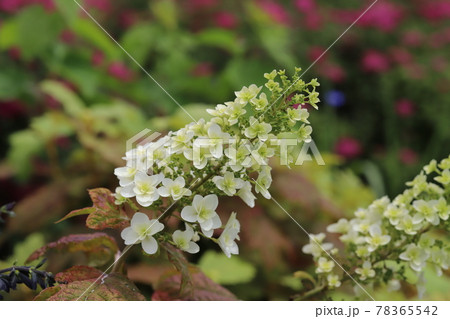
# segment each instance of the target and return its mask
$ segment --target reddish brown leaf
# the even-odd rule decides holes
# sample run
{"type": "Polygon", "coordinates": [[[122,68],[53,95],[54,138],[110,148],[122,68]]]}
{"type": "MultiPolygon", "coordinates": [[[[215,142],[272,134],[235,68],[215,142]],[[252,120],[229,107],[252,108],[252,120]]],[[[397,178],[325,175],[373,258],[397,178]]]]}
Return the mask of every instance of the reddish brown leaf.
{"type": "Polygon", "coordinates": [[[226,289],[213,281],[206,276],[196,267],[190,266],[189,268],[190,276],[192,283],[192,289],[183,293],[180,293],[180,287],[182,279],[182,275],[178,272],[170,272],[162,276],[156,288],[156,290],[152,296],[152,300],[157,301],[183,300],[206,301],[214,301],[237,300],[236,296],[226,289]]]}
{"type": "Polygon", "coordinates": [[[86,221],[86,227],[97,230],[102,230],[108,228],[123,228],[127,226],[129,222],[129,219],[125,211],[122,207],[115,204],[115,198],[111,192],[111,191],[105,188],[96,188],[88,191],[93,203],[92,207],[75,210],[71,212],[57,222],[60,222],[72,217],[85,214],[89,215],[86,221]]]}
{"type": "Polygon", "coordinates": [[[101,301],[145,301],[145,297],[141,294],[133,283],[121,275],[114,273],[112,274],[108,274],[98,280],[96,279],[98,278],[79,281],[75,281],[57,286],[45,289],[34,299],[38,301],[71,301],[78,300],[101,301]]]}
{"type": "Polygon", "coordinates": [[[81,265],[77,265],[55,275],[55,280],[60,283],[68,283],[72,282],[92,279],[96,279],[103,275],[103,272],[95,268],[87,266],[81,265]]]}
{"type": "Polygon", "coordinates": [[[48,244],[33,252],[27,260],[27,263],[37,259],[41,257],[51,250],[59,253],[66,252],[70,253],[79,252],[83,252],[89,260],[89,264],[93,266],[99,266],[111,261],[118,250],[117,244],[113,238],[104,233],[94,233],[92,234],[76,234],[63,237],[57,241],[48,244]]]}

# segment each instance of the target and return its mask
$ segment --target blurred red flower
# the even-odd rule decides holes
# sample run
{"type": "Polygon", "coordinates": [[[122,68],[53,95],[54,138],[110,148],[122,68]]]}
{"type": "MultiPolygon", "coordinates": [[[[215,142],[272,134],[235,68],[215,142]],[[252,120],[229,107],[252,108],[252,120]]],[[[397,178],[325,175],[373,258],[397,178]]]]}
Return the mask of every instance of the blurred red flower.
{"type": "Polygon", "coordinates": [[[347,159],[352,159],[358,157],[362,152],[362,148],[359,141],[351,137],[341,137],[336,143],[334,149],[335,153],[347,159]]]}
{"type": "Polygon", "coordinates": [[[124,63],[117,61],[111,63],[108,68],[108,73],[114,77],[124,82],[130,82],[133,78],[133,71],[128,68],[124,63]]]}
{"type": "Polygon", "coordinates": [[[363,57],[361,62],[363,70],[367,72],[379,73],[382,72],[387,71],[389,68],[389,62],[385,54],[375,50],[369,50],[367,51],[366,51],[363,57]]]}
{"type": "Polygon", "coordinates": [[[417,153],[412,150],[408,148],[404,148],[399,151],[399,158],[402,163],[407,165],[411,165],[417,163],[418,159],[418,157],[417,153]]]}
{"type": "Polygon", "coordinates": [[[232,13],[224,11],[223,12],[219,12],[215,14],[214,19],[216,26],[226,29],[234,29],[237,25],[238,22],[236,16],[232,13]]]}
{"type": "Polygon", "coordinates": [[[316,9],[317,8],[315,0],[296,0],[295,2],[295,6],[296,6],[298,10],[304,13],[311,13],[311,11],[316,9]]]}
{"type": "Polygon", "coordinates": [[[400,99],[402,100],[398,100],[395,104],[395,110],[397,114],[401,117],[408,117],[414,114],[415,112],[415,108],[413,104],[410,100],[406,99],[400,99]]]}
{"type": "Polygon", "coordinates": [[[101,51],[97,50],[95,51],[94,51],[91,57],[91,62],[93,66],[100,66],[104,61],[104,55],[101,51]]]}
{"type": "Polygon", "coordinates": [[[450,18],[450,3],[448,0],[445,0],[441,1],[428,1],[419,7],[418,10],[419,14],[426,18],[428,20],[433,22],[436,21],[443,20],[447,18],[450,18]]]}
{"type": "Polygon", "coordinates": [[[285,24],[285,25],[289,24],[290,20],[289,14],[287,12],[282,5],[272,1],[263,1],[259,3],[261,7],[272,19],[272,20],[281,24],[285,24]]]}

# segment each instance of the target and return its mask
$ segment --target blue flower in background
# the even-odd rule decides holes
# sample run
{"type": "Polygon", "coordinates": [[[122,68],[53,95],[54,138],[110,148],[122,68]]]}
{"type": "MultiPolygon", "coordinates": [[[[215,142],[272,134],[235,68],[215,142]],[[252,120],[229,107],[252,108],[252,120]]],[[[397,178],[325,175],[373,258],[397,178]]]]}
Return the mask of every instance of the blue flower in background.
{"type": "Polygon", "coordinates": [[[345,104],[346,100],[345,94],[342,92],[338,90],[331,90],[325,93],[325,102],[329,105],[333,107],[338,108],[345,104]]]}

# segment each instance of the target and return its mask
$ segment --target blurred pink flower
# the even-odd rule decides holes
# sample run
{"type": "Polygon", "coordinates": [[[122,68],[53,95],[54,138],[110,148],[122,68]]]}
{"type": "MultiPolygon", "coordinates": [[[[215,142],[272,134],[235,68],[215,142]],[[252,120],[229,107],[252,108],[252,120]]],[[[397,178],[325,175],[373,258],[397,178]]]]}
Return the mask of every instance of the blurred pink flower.
{"type": "Polygon", "coordinates": [[[10,13],[13,13],[17,11],[25,4],[25,0],[0,0],[0,10],[3,11],[10,13]]]}
{"type": "Polygon", "coordinates": [[[327,62],[323,63],[318,66],[318,71],[323,77],[327,78],[333,82],[337,83],[341,82],[346,78],[346,74],[344,70],[339,66],[335,64],[327,62]]]}
{"type": "Polygon", "coordinates": [[[312,12],[303,17],[305,18],[303,22],[304,22],[305,27],[310,30],[317,30],[321,28],[323,24],[322,16],[316,12],[312,12]]]}
{"type": "Polygon", "coordinates": [[[197,9],[203,8],[207,8],[215,6],[218,4],[218,0],[189,0],[187,5],[192,8],[197,9]]]}
{"type": "Polygon", "coordinates": [[[389,62],[386,56],[382,53],[378,51],[374,50],[370,50],[366,51],[363,57],[361,62],[363,70],[367,72],[379,73],[382,72],[387,71],[389,68],[389,62]]]}
{"type": "Polygon", "coordinates": [[[213,72],[213,68],[211,64],[212,63],[205,62],[201,62],[203,63],[199,63],[192,69],[191,73],[193,76],[200,77],[210,76],[213,72]]]}
{"type": "Polygon", "coordinates": [[[136,12],[129,10],[125,10],[119,14],[119,23],[122,27],[127,28],[133,25],[138,21],[138,17],[136,12]]]}
{"type": "Polygon", "coordinates": [[[417,163],[418,159],[418,157],[417,153],[412,150],[408,148],[404,148],[399,151],[399,158],[402,163],[407,165],[411,165],[417,163]]]}
{"type": "Polygon", "coordinates": [[[432,67],[435,71],[440,72],[444,71],[448,66],[448,60],[443,56],[435,56],[434,58],[433,56],[431,63],[432,67]]]}
{"type": "Polygon", "coordinates": [[[112,6],[110,2],[110,0],[84,0],[85,5],[89,8],[94,8],[104,12],[110,12],[112,8],[112,6]]]}
{"type": "Polygon", "coordinates": [[[108,73],[112,76],[124,82],[130,82],[133,78],[133,71],[128,68],[123,62],[117,61],[111,63],[108,68],[108,73]]]}
{"type": "Polygon", "coordinates": [[[391,59],[393,62],[401,65],[405,65],[412,62],[413,61],[413,57],[409,51],[403,48],[399,47],[394,47],[389,50],[389,54],[391,59]]]}
{"type": "Polygon", "coordinates": [[[91,62],[93,66],[99,66],[103,64],[104,60],[104,56],[103,52],[102,52],[98,50],[94,51],[91,57],[91,62]]]}
{"type": "Polygon", "coordinates": [[[281,24],[289,24],[290,20],[290,18],[287,12],[282,5],[272,1],[261,1],[260,4],[261,8],[272,18],[272,20],[281,24]]]}
{"type": "Polygon", "coordinates": [[[402,43],[408,46],[412,47],[416,47],[420,46],[423,42],[424,40],[424,36],[420,31],[416,30],[410,30],[412,31],[407,31],[403,33],[402,39],[402,43]]]}
{"type": "Polygon", "coordinates": [[[362,152],[362,148],[360,144],[356,139],[349,137],[341,137],[336,143],[334,147],[334,151],[339,155],[347,159],[352,159],[358,157],[362,152]]]}
{"type": "MultiPolygon", "coordinates": [[[[308,54],[307,52],[308,57],[312,62],[319,58],[326,50],[326,48],[318,46],[313,46],[308,49],[308,54]]],[[[324,61],[325,59],[326,54],[325,54],[321,57],[320,61],[324,61]]]]}
{"type": "Polygon", "coordinates": [[[316,9],[317,7],[315,1],[316,0],[296,0],[295,2],[295,6],[296,6],[298,10],[304,13],[311,13],[311,11],[316,9]]]}
{"type": "Polygon", "coordinates": [[[51,12],[55,10],[56,8],[54,3],[53,0],[28,0],[28,2],[33,3],[37,3],[42,5],[46,10],[46,11],[51,12]]]}
{"type": "Polygon", "coordinates": [[[411,63],[407,65],[406,64],[405,69],[407,73],[410,78],[418,80],[423,78],[425,75],[425,70],[423,66],[417,63],[411,63]]]}
{"type": "Polygon", "coordinates": [[[70,44],[74,42],[76,38],[76,36],[71,30],[67,29],[66,29],[61,32],[60,36],[59,36],[61,41],[67,44],[70,44]]]}
{"type": "Polygon", "coordinates": [[[410,100],[406,99],[399,99],[395,104],[395,110],[397,114],[401,117],[408,117],[414,114],[415,112],[415,108],[413,104],[410,100]]]}
{"type": "Polygon", "coordinates": [[[19,47],[13,47],[8,50],[8,53],[11,59],[16,60],[20,60],[21,56],[21,51],[19,47]]]}
{"type": "MultiPolygon", "coordinates": [[[[380,2],[375,5],[364,15],[360,19],[357,24],[362,26],[373,27],[386,32],[391,31],[400,23],[404,15],[403,14],[402,9],[398,6],[388,2],[380,2]]],[[[360,14],[363,12],[361,10],[360,14]]]]}
{"type": "Polygon", "coordinates": [[[221,28],[228,29],[234,29],[237,25],[238,22],[236,17],[233,13],[224,11],[215,14],[214,19],[216,25],[221,28]]]}
{"type": "Polygon", "coordinates": [[[444,0],[442,1],[428,1],[418,8],[418,12],[424,17],[430,21],[435,21],[442,20],[450,18],[450,3],[448,0],[444,0]]]}

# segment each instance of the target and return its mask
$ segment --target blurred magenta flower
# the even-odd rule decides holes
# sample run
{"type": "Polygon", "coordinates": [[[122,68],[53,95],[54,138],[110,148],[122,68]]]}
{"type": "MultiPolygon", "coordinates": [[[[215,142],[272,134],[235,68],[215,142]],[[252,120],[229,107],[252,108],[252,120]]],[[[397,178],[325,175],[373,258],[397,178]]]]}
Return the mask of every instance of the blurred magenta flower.
{"type": "Polygon", "coordinates": [[[262,1],[259,3],[261,7],[272,19],[272,20],[281,24],[289,24],[290,20],[290,19],[289,15],[282,5],[279,4],[273,1],[262,1]]]}
{"type": "Polygon", "coordinates": [[[104,60],[104,56],[103,52],[99,51],[100,50],[95,50],[92,54],[91,58],[91,62],[93,66],[99,66],[103,64],[104,60]]]}
{"type": "Polygon", "coordinates": [[[321,15],[320,15],[316,12],[311,12],[305,16],[304,23],[305,27],[310,30],[317,30],[321,28],[323,24],[323,20],[321,15]]]}
{"type": "Polygon", "coordinates": [[[62,42],[67,44],[71,44],[75,41],[76,37],[76,36],[71,30],[67,29],[66,29],[62,31],[60,35],[60,38],[62,42]]]}
{"type": "Polygon", "coordinates": [[[408,46],[412,47],[416,47],[420,46],[423,42],[424,41],[424,37],[423,33],[417,30],[411,30],[403,33],[402,38],[402,43],[408,46]]]}
{"type": "Polygon", "coordinates": [[[10,13],[13,13],[17,11],[24,5],[26,1],[24,0],[0,0],[0,10],[3,11],[10,13]]]}
{"type": "Polygon", "coordinates": [[[110,0],[84,0],[84,2],[88,8],[94,8],[99,10],[100,11],[106,12],[106,13],[111,11],[112,7],[110,0]]]}
{"type": "MultiPolygon", "coordinates": [[[[358,22],[359,25],[369,27],[373,27],[383,31],[389,32],[396,28],[401,21],[404,15],[401,8],[393,3],[385,2],[380,2],[375,5],[364,15],[361,18],[358,22]]],[[[361,11],[359,14],[363,13],[361,11]]]]}
{"type": "Polygon", "coordinates": [[[111,63],[108,68],[108,73],[114,77],[124,82],[130,82],[133,78],[133,73],[123,62],[117,61],[111,63]]]}
{"type": "Polygon", "coordinates": [[[125,10],[119,14],[119,23],[122,27],[127,28],[133,25],[137,22],[138,22],[138,17],[137,13],[131,10],[125,10]]]}
{"type": "Polygon", "coordinates": [[[388,70],[389,68],[389,62],[385,54],[382,53],[378,51],[372,49],[365,52],[361,62],[363,70],[367,72],[380,73],[388,70]]]}
{"type": "Polygon", "coordinates": [[[389,50],[389,55],[391,59],[394,63],[402,65],[406,65],[412,62],[413,61],[413,57],[409,51],[403,48],[399,47],[394,47],[389,50]]]}
{"type": "Polygon", "coordinates": [[[440,72],[444,71],[448,66],[448,60],[443,56],[436,56],[435,58],[434,56],[431,62],[432,67],[435,71],[440,72]]]}
{"type": "Polygon", "coordinates": [[[8,53],[11,58],[12,59],[18,61],[16,60],[20,60],[21,56],[21,51],[19,47],[13,47],[8,50],[8,53]]]}
{"type": "Polygon", "coordinates": [[[346,77],[346,74],[344,70],[339,66],[335,64],[331,63],[327,62],[323,63],[318,66],[318,70],[319,74],[335,83],[339,83],[343,81],[346,77]]]}
{"type": "Polygon", "coordinates": [[[203,77],[210,76],[212,73],[213,75],[213,68],[211,64],[212,63],[205,62],[201,62],[203,63],[199,63],[192,69],[191,74],[196,77],[203,77]]]}
{"type": "Polygon", "coordinates": [[[450,18],[450,2],[447,0],[443,0],[441,1],[429,1],[425,2],[422,6],[418,8],[418,12],[429,21],[433,22],[450,18]]]}
{"type": "Polygon", "coordinates": [[[224,11],[215,14],[214,19],[216,26],[226,29],[234,29],[237,25],[238,22],[236,16],[232,13],[224,11]]]}
{"type": "Polygon", "coordinates": [[[217,5],[218,4],[218,0],[189,0],[188,2],[188,6],[195,9],[206,8],[213,7],[217,5]]]}
{"type": "Polygon", "coordinates": [[[402,163],[408,165],[412,165],[418,162],[418,157],[417,153],[412,150],[408,148],[404,148],[399,151],[399,158],[402,163]]]}
{"type": "Polygon", "coordinates": [[[345,104],[346,100],[345,94],[341,91],[337,90],[331,90],[325,93],[325,102],[329,105],[333,107],[338,108],[345,104]]]}
{"type": "MultiPolygon", "coordinates": [[[[311,46],[308,50],[308,54],[307,52],[308,57],[312,62],[319,58],[326,50],[326,48],[318,46],[311,46]]],[[[324,61],[325,59],[325,55],[324,55],[321,57],[321,61],[324,61]]]]}
{"type": "Polygon", "coordinates": [[[352,159],[358,157],[362,152],[362,148],[359,141],[351,137],[341,137],[336,143],[334,149],[335,153],[347,159],[352,159]]]}
{"type": "Polygon", "coordinates": [[[295,5],[299,11],[300,11],[304,13],[310,13],[317,8],[315,0],[295,0],[295,5]]]}
{"type": "Polygon", "coordinates": [[[395,110],[398,115],[402,117],[407,117],[412,116],[415,112],[415,108],[413,104],[410,100],[406,99],[399,99],[395,104],[395,110]]]}

